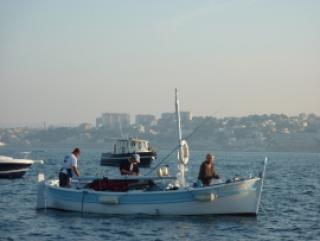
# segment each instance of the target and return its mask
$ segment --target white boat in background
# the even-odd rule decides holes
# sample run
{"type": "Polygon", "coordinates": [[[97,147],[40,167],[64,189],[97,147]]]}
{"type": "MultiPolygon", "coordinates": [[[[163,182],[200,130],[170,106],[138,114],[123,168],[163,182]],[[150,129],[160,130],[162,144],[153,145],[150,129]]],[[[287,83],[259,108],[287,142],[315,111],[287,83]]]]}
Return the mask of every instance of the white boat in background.
{"type": "Polygon", "coordinates": [[[23,176],[28,170],[34,162],[33,160],[25,159],[15,159],[11,157],[7,156],[0,156],[0,178],[19,178],[23,176]]]}
{"type": "Polygon", "coordinates": [[[117,139],[114,145],[113,152],[102,153],[101,158],[100,164],[104,166],[120,166],[121,162],[130,158],[135,153],[140,155],[140,167],[150,167],[153,160],[157,159],[157,154],[150,145],[149,141],[140,139],[130,138],[125,139],[117,139]]]}
{"type": "Polygon", "coordinates": [[[189,149],[186,141],[182,139],[180,123],[180,118],[178,94],[176,89],[176,107],[178,134],[178,172],[176,177],[169,177],[167,168],[160,168],[158,172],[159,176],[150,176],[132,177],[128,176],[113,178],[96,179],[94,178],[82,178],[79,180],[74,180],[71,188],[65,188],[59,187],[59,180],[45,180],[44,176],[41,172],[38,176],[39,186],[38,193],[37,208],[51,208],[72,211],[107,214],[112,214],[135,215],[139,214],[156,215],[202,215],[221,214],[244,215],[258,215],[267,161],[266,159],[260,176],[243,179],[235,178],[228,182],[206,186],[198,186],[186,183],[186,174],[188,166],[189,156],[189,149]]]}

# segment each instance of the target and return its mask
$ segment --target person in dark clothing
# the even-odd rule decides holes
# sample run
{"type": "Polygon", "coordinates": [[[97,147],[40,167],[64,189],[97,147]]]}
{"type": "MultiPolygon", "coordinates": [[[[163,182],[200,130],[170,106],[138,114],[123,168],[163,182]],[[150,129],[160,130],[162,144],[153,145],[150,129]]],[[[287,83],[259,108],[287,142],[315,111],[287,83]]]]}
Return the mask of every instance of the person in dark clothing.
{"type": "Polygon", "coordinates": [[[121,175],[125,175],[138,176],[139,174],[139,169],[138,165],[140,162],[140,155],[138,154],[133,154],[128,160],[124,160],[120,165],[120,171],[121,175]]]}
{"type": "Polygon", "coordinates": [[[208,153],[206,157],[206,161],[203,162],[200,167],[198,178],[203,184],[203,185],[207,186],[211,184],[212,179],[219,179],[219,176],[216,171],[215,166],[215,161],[214,163],[215,157],[210,153],[208,153]]]}

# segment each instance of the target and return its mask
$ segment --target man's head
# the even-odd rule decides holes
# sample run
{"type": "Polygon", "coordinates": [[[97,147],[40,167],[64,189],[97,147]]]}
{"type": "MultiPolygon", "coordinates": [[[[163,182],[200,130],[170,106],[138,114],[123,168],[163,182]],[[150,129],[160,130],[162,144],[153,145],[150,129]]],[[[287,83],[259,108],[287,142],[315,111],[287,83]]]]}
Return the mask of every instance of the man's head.
{"type": "Polygon", "coordinates": [[[130,158],[130,162],[135,164],[139,164],[140,162],[140,155],[138,154],[133,154],[130,158]]]}
{"type": "Polygon", "coordinates": [[[80,157],[80,149],[79,148],[75,148],[72,153],[73,154],[78,158],[80,157]]]}
{"type": "Polygon", "coordinates": [[[215,157],[212,153],[208,153],[206,156],[206,161],[208,164],[213,163],[214,165],[215,157]]]}

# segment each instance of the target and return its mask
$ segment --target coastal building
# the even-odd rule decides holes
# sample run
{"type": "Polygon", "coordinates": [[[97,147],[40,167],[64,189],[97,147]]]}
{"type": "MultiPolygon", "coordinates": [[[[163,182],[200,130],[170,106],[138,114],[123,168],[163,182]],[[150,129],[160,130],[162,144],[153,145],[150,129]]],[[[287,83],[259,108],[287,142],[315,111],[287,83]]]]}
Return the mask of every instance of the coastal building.
{"type": "Polygon", "coordinates": [[[136,125],[140,125],[148,127],[153,126],[157,124],[157,120],[155,116],[154,115],[142,114],[138,114],[140,115],[136,115],[135,119],[135,123],[136,125]]]}
{"type": "Polygon", "coordinates": [[[96,118],[96,126],[97,128],[104,127],[117,129],[115,128],[128,128],[130,125],[130,114],[126,113],[103,113],[100,117],[96,118]]]}
{"type": "MultiPolygon", "coordinates": [[[[184,123],[189,123],[192,119],[192,113],[188,111],[182,111],[180,112],[181,122],[184,123]]],[[[176,114],[173,112],[165,112],[167,113],[162,113],[161,116],[161,120],[165,122],[170,121],[172,121],[176,119],[176,114]]]]}
{"type": "Polygon", "coordinates": [[[92,124],[88,123],[83,123],[79,125],[78,128],[84,131],[87,131],[91,129],[92,128],[93,128],[92,124]]]}

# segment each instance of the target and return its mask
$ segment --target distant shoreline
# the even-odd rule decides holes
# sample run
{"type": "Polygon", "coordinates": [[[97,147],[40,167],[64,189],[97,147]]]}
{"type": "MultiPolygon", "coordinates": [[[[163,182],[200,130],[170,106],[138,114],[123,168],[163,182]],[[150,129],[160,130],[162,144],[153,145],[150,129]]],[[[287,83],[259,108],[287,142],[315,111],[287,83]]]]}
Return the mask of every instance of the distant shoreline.
{"type": "MultiPolygon", "coordinates": [[[[77,146],[84,150],[86,149],[91,150],[96,150],[100,152],[110,152],[113,150],[102,147],[104,146],[84,145],[58,145],[36,146],[24,146],[6,145],[0,147],[0,152],[1,154],[1,150],[7,150],[16,149],[29,151],[40,152],[46,150],[52,150],[56,149],[61,150],[69,150],[77,146]]],[[[304,154],[302,153],[309,154],[319,154],[320,156],[320,150],[319,152],[307,151],[298,150],[294,151],[270,150],[233,150],[219,149],[211,148],[213,149],[203,148],[192,148],[192,146],[190,146],[190,151],[193,152],[211,152],[234,153],[285,153],[295,153],[304,154]]],[[[172,148],[158,148],[157,151],[165,152],[169,152],[173,150],[175,146],[172,146],[172,148]]]]}
{"type": "MultiPolygon", "coordinates": [[[[187,140],[192,150],[204,150],[234,152],[284,152],[295,153],[299,152],[310,153],[320,153],[320,116],[312,114],[301,114],[297,116],[290,116],[273,114],[269,115],[255,115],[238,118],[234,117],[223,118],[207,117],[190,117],[190,113],[182,120],[182,128],[183,136],[187,137],[191,135],[187,140]]],[[[75,146],[90,148],[109,150],[113,149],[113,143],[118,137],[127,138],[131,137],[148,140],[153,148],[157,150],[164,150],[174,148],[177,144],[177,132],[173,114],[168,113],[160,119],[155,121],[147,116],[134,124],[124,123],[121,126],[118,122],[112,123],[99,123],[95,126],[88,123],[83,123],[76,127],[21,128],[0,129],[0,143],[5,143],[7,146],[29,148],[36,147],[43,148],[54,147],[65,147],[72,148],[75,146]]]]}

